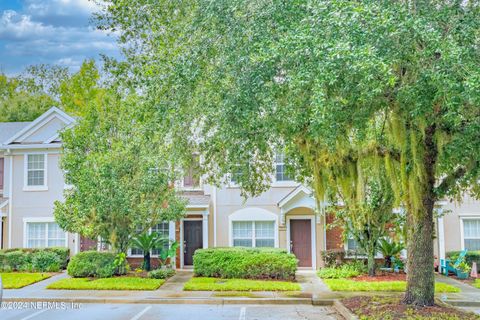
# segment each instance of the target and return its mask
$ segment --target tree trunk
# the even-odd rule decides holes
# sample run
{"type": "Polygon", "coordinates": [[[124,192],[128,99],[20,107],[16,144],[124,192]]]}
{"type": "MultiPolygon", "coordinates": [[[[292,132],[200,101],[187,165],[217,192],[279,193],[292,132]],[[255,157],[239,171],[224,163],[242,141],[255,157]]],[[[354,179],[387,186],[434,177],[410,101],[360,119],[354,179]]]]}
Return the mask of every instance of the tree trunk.
{"type": "Polygon", "coordinates": [[[144,270],[149,271],[151,270],[151,264],[150,253],[149,251],[145,251],[144,257],[143,268],[144,270]]]}
{"type": "Polygon", "coordinates": [[[371,252],[371,250],[368,254],[367,267],[368,265],[368,275],[371,276],[375,276],[376,272],[375,255],[375,251],[371,252]]]}
{"type": "Polygon", "coordinates": [[[437,157],[437,149],[434,141],[435,125],[431,125],[425,130],[424,151],[424,156],[425,180],[421,188],[422,196],[422,208],[416,212],[412,210],[408,210],[407,215],[407,222],[408,226],[407,235],[407,266],[408,270],[407,277],[407,290],[404,299],[404,303],[419,306],[430,306],[434,304],[434,266],[433,231],[434,225],[433,216],[433,212],[435,200],[434,188],[435,180],[435,165],[437,157]]]}

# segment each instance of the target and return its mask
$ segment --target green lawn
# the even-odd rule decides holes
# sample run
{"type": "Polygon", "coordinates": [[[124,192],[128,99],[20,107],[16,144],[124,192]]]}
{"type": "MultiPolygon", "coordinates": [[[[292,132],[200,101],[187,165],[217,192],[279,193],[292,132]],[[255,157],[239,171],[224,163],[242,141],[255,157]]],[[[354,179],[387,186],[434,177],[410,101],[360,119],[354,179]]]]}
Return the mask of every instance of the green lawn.
{"type": "Polygon", "coordinates": [[[52,275],[48,273],[23,273],[11,272],[9,273],[0,273],[0,275],[2,278],[3,287],[6,289],[18,289],[51,277],[52,275]]]}
{"type": "Polygon", "coordinates": [[[86,278],[68,278],[60,280],[49,285],[46,289],[84,290],[156,290],[166,281],[163,279],[153,279],[134,277],[115,277],[113,278],[102,278],[98,279],[86,278]]]}
{"type": "Polygon", "coordinates": [[[476,279],[474,283],[473,282],[473,286],[479,289],[480,289],[480,279],[476,279]]]}
{"type": "Polygon", "coordinates": [[[183,290],[188,291],[298,291],[302,289],[298,283],[276,281],[257,280],[239,279],[224,279],[201,277],[191,278],[185,285],[183,290]]]}
{"type": "MultiPolygon", "coordinates": [[[[322,279],[328,286],[332,291],[392,291],[390,292],[405,291],[406,289],[406,281],[381,281],[373,282],[357,281],[346,279],[322,279]]],[[[439,293],[448,292],[460,292],[460,289],[451,285],[446,284],[437,282],[435,285],[435,292],[439,293]]]]}

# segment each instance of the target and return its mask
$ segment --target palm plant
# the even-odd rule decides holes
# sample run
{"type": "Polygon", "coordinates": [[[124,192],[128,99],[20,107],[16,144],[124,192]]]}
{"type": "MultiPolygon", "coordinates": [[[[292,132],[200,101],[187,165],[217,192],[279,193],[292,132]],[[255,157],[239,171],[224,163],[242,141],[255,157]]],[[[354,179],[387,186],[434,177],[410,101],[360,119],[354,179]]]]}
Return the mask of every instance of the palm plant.
{"type": "Polygon", "coordinates": [[[396,242],[390,239],[380,239],[379,248],[385,260],[385,267],[390,268],[392,267],[392,257],[393,257],[398,254],[404,249],[404,245],[400,242],[396,242]]]}
{"type": "Polygon", "coordinates": [[[154,232],[150,233],[144,233],[140,235],[136,236],[131,239],[131,246],[138,249],[143,250],[144,260],[142,265],[142,269],[149,271],[151,270],[151,260],[150,262],[151,254],[151,250],[156,249],[162,246],[164,239],[159,237],[157,233],[154,232]]]}
{"type": "Polygon", "coordinates": [[[178,242],[175,241],[170,244],[170,241],[167,239],[162,239],[169,245],[160,247],[159,251],[158,258],[160,262],[160,265],[165,266],[168,260],[170,259],[170,263],[173,263],[173,259],[176,255],[176,251],[179,246],[178,242]]]}

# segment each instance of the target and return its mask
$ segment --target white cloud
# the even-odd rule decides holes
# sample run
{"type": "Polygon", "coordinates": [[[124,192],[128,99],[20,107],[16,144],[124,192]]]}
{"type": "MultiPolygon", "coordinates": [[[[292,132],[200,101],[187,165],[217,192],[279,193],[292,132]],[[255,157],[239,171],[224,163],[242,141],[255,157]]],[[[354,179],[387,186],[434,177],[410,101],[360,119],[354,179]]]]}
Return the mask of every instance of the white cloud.
{"type": "Polygon", "coordinates": [[[3,12],[0,18],[0,39],[13,39],[17,40],[28,39],[34,37],[40,37],[52,33],[54,28],[50,26],[46,26],[39,22],[32,21],[30,16],[26,15],[20,14],[12,10],[7,10],[3,12]]]}
{"type": "Polygon", "coordinates": [[[107,35],[105,31],[96,29],[88,23],[92,13],[99,8],[92,2],[87,0],[25,0],[23,9],[16,11],[10,10],[0,11],[0,70],[10,73],[14,70],[18,72],[28,65],[40,63],[54,63],[69,66],[73,71],[86,58],[99,58],[100,53],[118,57],[119,51],[115,41],[116,34],[107,35]]]}

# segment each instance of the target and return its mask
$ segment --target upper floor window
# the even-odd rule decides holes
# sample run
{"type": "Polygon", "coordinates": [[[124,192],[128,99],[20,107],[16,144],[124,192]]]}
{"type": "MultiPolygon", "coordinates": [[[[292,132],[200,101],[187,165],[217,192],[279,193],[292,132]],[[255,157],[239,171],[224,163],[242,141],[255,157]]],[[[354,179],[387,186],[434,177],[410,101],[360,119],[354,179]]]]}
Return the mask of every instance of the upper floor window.
{"type": "Polygon", "coordinates": [[[236,170],[230,174],[230,182],[234,184],[237,184],[240,179],[242,175],[242,170],[240,166],[236,166],[236,170]]]}
{"type": "Polygon", "coordinates": [[[293,179],[289,176],[288,176],[286,172],[285,155],[282,153],[278,153],[277,152],[275,161],[276,177],[276,181],[292,181],[293,179]]]}
{"type": "Polygon", "coordinates": [[[188,189],[198,189],[200,186],[200,180],[199,176],[200,168],[200,160],[199,156],[194,154],[192,157],[192,161],[190,167],[185,170],[183,180],[182,182],[183,188],[188,189]]]}
{"type": "Polygon", "coordinates": [[[26,162],[25,166],[26,171],[25,176],[26,174],[26,179],[25,184],[27,188],[31,188],[46,187],[46,167],[47,163],[46,154],[26,154],[26,162]]]}
{"type": "Polygon", "coordinates": [[[464,227],[463,233],[464,249],[472,251],[480,250],[480,219],[463,219],[463,229],[464,227]]]}

